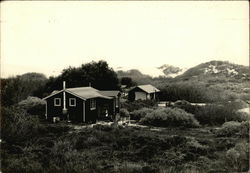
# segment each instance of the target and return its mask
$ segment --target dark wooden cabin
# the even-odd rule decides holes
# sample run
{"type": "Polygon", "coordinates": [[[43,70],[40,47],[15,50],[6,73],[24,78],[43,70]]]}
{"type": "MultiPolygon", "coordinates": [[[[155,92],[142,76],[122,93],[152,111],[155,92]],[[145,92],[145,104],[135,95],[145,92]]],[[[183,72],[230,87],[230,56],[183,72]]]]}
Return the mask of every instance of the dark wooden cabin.
{"type": "Polygon", "coordinates": [[[65,89],[58,91],[54,91],[48,96],[43,99],[46,100],[46,112],[45,116],[46,116],[48,120],[52,120],[54,116],[61,119],[59,120],[67,120],[73,122],[95,122],[99,119],[103,120],[104,119],[108,119],[112,120],[119,111],[120,107],[120,91],[100,91],[92,87],[64,88],[65,89]]]}

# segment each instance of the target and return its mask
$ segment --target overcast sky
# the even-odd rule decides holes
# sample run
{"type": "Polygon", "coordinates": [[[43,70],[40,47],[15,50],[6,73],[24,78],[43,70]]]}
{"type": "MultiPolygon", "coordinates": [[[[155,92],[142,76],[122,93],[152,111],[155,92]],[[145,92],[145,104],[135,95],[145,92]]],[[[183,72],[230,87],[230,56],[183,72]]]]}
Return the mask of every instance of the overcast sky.
{"type": "Polygon", "coordinates": [[[180,67],[191,67],[198,64],[212,60],[224,60],[239,64],[248,65],[249,61],[249,10],[247,1],[223,1],[219,2],[211,1],[185,2],[177,1],[173,2],[169,1],[106,1],[87,2],[77,1],[34,1],[6,1],[1,3],[1,76],[6,77],[27,72],[40,72],[46,74],[47,76],[59,74],[63,68],[70,66],[79,66],[83,63],[100,60],[106,60],[110,66],[115,69],[120,66],[133,68],[140,67],[157,67],[164,64],[168,64],[180,67]]]}

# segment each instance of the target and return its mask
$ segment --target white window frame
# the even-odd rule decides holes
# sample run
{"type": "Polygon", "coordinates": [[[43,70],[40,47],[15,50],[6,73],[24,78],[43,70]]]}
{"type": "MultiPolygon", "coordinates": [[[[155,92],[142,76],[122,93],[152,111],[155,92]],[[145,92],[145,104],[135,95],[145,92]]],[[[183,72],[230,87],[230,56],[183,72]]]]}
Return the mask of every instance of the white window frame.
{"type": "Polygon", "coordinates": [[[90,110],[95,110],[96,108],[96,99],[90,99],[90,110]]]}
{"type": "Polygon", "coordinates": [[[69,106],[76,107],[76,98],[69,98],[69,106]],[[72,100],[73,102],[75,104],[72,104],[72,100]]]}
{"type": "Polygon", "coordinates": [[[61,106],[61,98],[54,98],[54,106],[61,106]],[[57,101],[58,99],[58,103],[57,105],[57,101]]]}

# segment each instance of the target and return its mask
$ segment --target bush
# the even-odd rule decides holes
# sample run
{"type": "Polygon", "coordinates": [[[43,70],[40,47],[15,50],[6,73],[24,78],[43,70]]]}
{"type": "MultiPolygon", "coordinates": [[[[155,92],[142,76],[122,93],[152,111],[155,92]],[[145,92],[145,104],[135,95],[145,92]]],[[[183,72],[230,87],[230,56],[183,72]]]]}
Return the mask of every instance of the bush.
{"type": "Polygon", "coordinates": [[[93,126],[93,128],[98,130],[105,131],[111,131],[113,128],[112,127],[108,125],[97,124],[93,126]]]}
{"type": "Polygon", "coordinates": [[[244,141],[236,144],[235,147],[234,147],[230,149],[226,152],[226,163],[229,168],[233,168],[229,171],[234,171],[243,172],[248,171],[249,167],[249,143],[245,141],[244,141]]]}
{"type": "Polygon", "coordinates": [[[120,111],[120,116],[123,117],[129,117],[129,113],[127,109],[123,108],[121,108],[120,111]]]}
{"type": "Polygon", "coordinates": [[[32,160],[32,158],[26,157],[23,157],[19,158],[11,159],[11,161],[9,161],[8,166],[7,168],[3,168],[2,171],[5,172],[18,173],[22,172],[29,173],[43,173],[44,171],[43,167],[42,166],[39,162],[32,160]]]}
{"type": "Polygon", "coordinates": [[[139,120],[145,117],[147,113],[150,113],[154,110],[150,108],[141,108],[143,109],[136,110],[131,113],[131,119],[135,120],[139,120]]]}
{"type": "Polygon", "coordinates": [[[133,112],[134,110],[138,110],[144,107],[151,108],[155,106],[156,104],[157,103],[153,100],[136,100],[132,102],[126,101],[128,102],[123,102],[121,106],[122,108],[126,108],[129,112],[133,112]]]}
{"type": "Polygon", "coordinates": [[[197,127],[199,126],[199,122],[196,120],[192,114],[188,113],[181,109],[177,108],[171,109],[173,108],[159,108],[149,113],[145,116],[145,117],[141,119],[141,123],[143,124],[157,126],[168,127],[166,126],[177,127],[197,127]]]}
{"type": "Polygon", "coordinates": [[[202,124],[215,125],[220,125],[228,121],[237,121],[242,122],[240,121],[245,121],[249,118],[248,117],[245,113],[239,112],[231,105],[226,103],[222,104],[208,104],[210,105],[203,106],[196,110],[196,111],[194,114],[195,118],[202,124]]]}
{"type": "Polygon", "coordinates": [[[49,164],[49,168],[48,168],[50,172],[55,172],[56,170],[60,172],[73,172],[77,173],[84,172],[84,166],[82,165],[84,162],[84,158],[86,157],[83,153],[77,152],[78,151],[74,149],[72,143],[66,140],[60,140],[56,142],[55,143],[51,150],[50,157],[54,159],[50,159],[49,164]]]}
{"type": "Polygon", "coordinates": [[[221,128],[216,131],[216,136],[224,136],[228,137],[232,136],[243,137],[248,137],[249,135],[249,122],[243,122],[239,123],[241,122],[229,121],[231,122],[227,122],[223,124],[221,128]]]}
{"type": "Polygon", "coordinates": [[[37,97],[33,97],[29,96],[28,98],[18,103],[18,107],[19,106],[23,109],[27,110],[28,113],[32,115],[39,115],[40,118],[45,118],[45,107],[46,101],[43,100],[37,97]]]}
{"type": "Polygon", "coordinates": [[[34,137],[38,134],[39,124],[39,118],[36,116],[32,116],[28,114],[25,110],[15,107],[2,107],[2,138],[7,141],[13,143],[17,142],[18,141],[23,141],[32,137],[34,137]]]}
{"type": "Polygon", "coordinates": [[[174,107],[175,107],[185,110],[186,112],[194,114],[200,107],[201,106],[191,105],[191,103],[185,100],[179,100],[175,102],[173,106],[174,107]]]}
{"type": "Polygon", "coordinates": [[[249,138],[250,133],[249,135],[250,129],[250,121],[244,121],[246,122],[241,122],[240,131],[240,136],[242,137],[249,138]]]}
{"type": "Polygon", "coordinates": [[[216,133],[217,136],[230,136],[237,135],[237,132],[238,134],[240,129],[241,123],[233,121],[229,121],[231,122],[227,122],[222,125],[222,126],[216,133]]]}

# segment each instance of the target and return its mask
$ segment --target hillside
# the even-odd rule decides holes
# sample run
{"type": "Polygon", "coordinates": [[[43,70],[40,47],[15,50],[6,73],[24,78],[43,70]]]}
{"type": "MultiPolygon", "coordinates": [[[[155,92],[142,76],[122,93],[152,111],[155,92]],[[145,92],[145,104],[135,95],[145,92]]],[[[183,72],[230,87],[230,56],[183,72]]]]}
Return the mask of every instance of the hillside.
{"type": "Polygon", "coordinates": [[[203,63],[194,67],[189,69],[181,75],[176,78],[180,79],[184,79],[201,78],[214,77],[219,78],[226,78],[232,80],[232,79],[241,80],[248,80],[250,79],[249,74],[249,69],[247,66],[239,65],[227,62],[228,61],[211,61],[209,62],[203,63]]]}
{"type": "Polygon", "coordinates": [[[118,73],[119,78],[120,77],[129,77],[134,78],[143,77],[151,77],[155,78],[160,77],[169,77],[173,78],[184,73],[187,69],[185,68],[176,67],[172,65],[166,64],[165,64],[158,67],[140,67],[132,68],[132,69],[128,67],[119,67],[114,70],[118,73]]]}
{"type": "Polygon", "coordinates": [[[131,70],[127,71],[117,71],[118,78],[129,77],[138,84],[151,84],[155,86],[165,92],[165,94],[161,100],[171,100],[184,99],[195,102],[210,102],[226,100],[242,99],[243,100],[250,100],[250,90],[249,83],[250,79],[249,72],[249,68],[246,66],[230,63],[226,61],[212,61],[200,64],[185,71],[183,69],[169,65],[163,65],[157,68],[165,74],[157,77],[151,77],[150,75],[146,75],[136,69],[131,70]]]}

